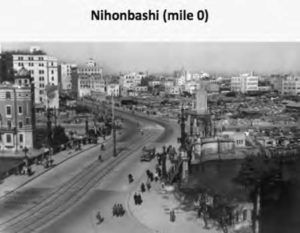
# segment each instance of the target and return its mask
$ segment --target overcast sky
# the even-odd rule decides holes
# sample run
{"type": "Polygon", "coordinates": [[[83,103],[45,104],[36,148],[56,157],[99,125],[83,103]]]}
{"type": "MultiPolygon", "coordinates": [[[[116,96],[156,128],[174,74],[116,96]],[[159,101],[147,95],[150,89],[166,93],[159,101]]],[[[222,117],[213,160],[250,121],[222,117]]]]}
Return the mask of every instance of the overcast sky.
{"type": "Polygon", "coordinates": [[[204,71],[212,73],[237,73],[253,71],[259,73],[299,73],[300,69],[300,43],[242,43],[225,43],[215,42],[211,43],[191,42],[145,42],[141,43],[137,42],[83,42],[79,43],[51,42],[34,42],[30,43],[2,43],[2,50],[21,49],[26,49],[33,45],[39,45],[45,52],[58,58],[60,62],[73,62],[79,64],[83,63],[90,58],[94,58],[99,65],[103,66],[105,74],[132,71],[169,72],[183,68],[193,71],[204,71]]]}

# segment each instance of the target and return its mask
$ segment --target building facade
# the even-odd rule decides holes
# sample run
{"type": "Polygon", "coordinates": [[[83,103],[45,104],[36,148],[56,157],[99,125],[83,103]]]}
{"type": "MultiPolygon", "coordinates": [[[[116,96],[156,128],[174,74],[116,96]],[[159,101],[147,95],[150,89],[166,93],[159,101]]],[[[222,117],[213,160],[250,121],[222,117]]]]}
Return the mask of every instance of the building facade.
{"type": "Polygon", "coordinates": [[[71,68],[72,86],[72,91],[76,97],[80,98],[86,96],[90,96],[92,91],[102,93],[106,93],[106,84],[102,74],[103,70],[100,66],[98,66],[94,60],[90,59],[85,65],[83,65],[76,67],[71,68]]]}
{"type": "Polygon", "coordinates": [[[122,96],[132,96],[133,91],[134,93],[134,88],[141,85],[142,79],[146,77],[146,74],[141,72],[137,73],[135,72],[131,72],[131,73],[123,75],[120,76],[119,82],[120,88],[120,92],[122,96]]]}
{"type": "Polygon", "coordinates": [[[296,77],[290,76],[288,77],[284,77],[286,78],[282,79],[282,88],[281,93],[284,95],[299,95],[300,93],[300,77],[296,77]]]}
{"type": "Polygon", "coordinates": [[[231,78],[231,91],[245,93],[253,91],[258,91],[258,83],[259,77],[252,74],[241,74],[240,76],[231,78]]]}
{"type": "Polygon", "coordinates": [[[59,66],[59,84],[60,90],[65,91],[70,91],[72,90],[72,86],[71,73],[72,68],[74,68],[77,66],[74,64],[62,64],[60,65],[59,66]]]}
{"type": "Polygon", "coordinates": [[[34,95],[35,99],[35,105],[40,107],[59,108],[59,103],[58,80],[58,69],[57,58],[49,56],[44,53],[36,48],[29,51],[31,52],[12,52],[11,59],[11,64],[14,71],[14,76],[20,69],[24,68],[29,71],[35,85],[34,95]],[[51,91],[51,96],[47,91],[47,87],[52,86],[51,91]]]}
{"type": "Polygon", "coordinates": [[[16,83],[14,84],[7,82],[1,83],[0,88],[0,151],[22,151],[26,146],[28,149],[33,148],[34,144],[33,133],[35,126],[35,121],[33,108],[34,94],[34,89],[30,82],[31,82],[29,73],[25,73],[24,70],[21,70],[21,74],[16,76],[16,83]]]}
{"type": "Polygon", "coordinates": [[[112,84],[108,84],[107,87],[107,95],[110,96],[120,96],[120,91],[119,84],[111,83],[112,84]]]}

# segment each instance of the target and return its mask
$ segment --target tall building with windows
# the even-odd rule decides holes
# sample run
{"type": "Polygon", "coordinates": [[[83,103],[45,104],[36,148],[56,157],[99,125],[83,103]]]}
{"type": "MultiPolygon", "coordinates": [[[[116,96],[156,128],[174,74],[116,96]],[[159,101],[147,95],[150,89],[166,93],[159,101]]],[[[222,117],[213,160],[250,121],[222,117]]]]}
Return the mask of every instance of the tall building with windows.
{"type": "Polygon", "coordinates": [[[254,91],[258,91],[258,76],[254,76],[251,72],[251,74],[241,74],[240,76],[231,78],[231,90],[235,92],[247,93],[248,92],[254,91]]]}
{"type": "Polygon", "coordinates": [[[35,99],[35,103],[36,107],[42,107],[59,108],[58,78],[58,69],[57,58],[49,56],[43,52],[37,47],[33,47],[28,51],[19,51],[5,52],[3,62],[2,68],[4,66],[3,70],[5,71],[4,80],[14,82],[14,77],[20,69],[25,68],[29,71],[35,85],[35,89],[34,93],[35,99]],[[47,92],[47,87],[52,86],[51,90],[53,91],[54,87],[56,87],[55,94],[51,93],[51,97],[50,98],[47,92]]]}
{"type": "Polygon", "coordinates": [[[76,65],[74,64],[68,64],[62,63],[64,64],[60,64],[58,68],[59,82],[59,86],[61,91],[71,91],[72,89],[72,85],[71,74],[72,68],[76,68],[76,65]]]}
{"type": "Polygon", "coordinates": [[[282,82],[282,86],[281,84],[282,89],[281,93],[284,95],[299,95],[300,93],[300,77],[288,76],[290,77],[286,77],[281,80],[282,82]]]}
{"type": "Polygon", "coordinates": [[[75,96],[80,98],[86,96],[90,96],[92,92],[99,93],[106,93],[106,84],[102,74],[103,69],[99,66],[96,63],[93,59],[89,59],[89,60],[85,65],[81,65],[77,67],[73,67],[71,70],[72,82],[72,91],[75,96]]]}
{"type": "Polygon", "coordinates": [[[34,146],[33,133],[35,126],[35,121],[33,107],[33,91],[34,89],[31,82],[31,78],[29,72],[22,68],[16,75],[16,79],[14,84],[9,82],[3,82],[0,86],[0,151],[21,151],[26,147],[29,149],[34,146]]]}
{"type": "Polygon", "coordinates": [[[134,87],[139,86],[141,85],[142,79],[146,77],[147,75],[146,73],[140,72],[132,72],[130,73],[121,75],[119,80],[120,90],[122,96],[127,96],[129,91],[133,91],[134,87]]]}

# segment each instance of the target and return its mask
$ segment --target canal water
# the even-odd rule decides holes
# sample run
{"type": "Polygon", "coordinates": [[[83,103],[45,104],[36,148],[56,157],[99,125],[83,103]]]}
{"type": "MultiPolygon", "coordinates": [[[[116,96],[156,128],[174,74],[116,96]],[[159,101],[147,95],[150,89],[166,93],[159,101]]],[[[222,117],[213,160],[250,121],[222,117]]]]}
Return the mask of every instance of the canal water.
{"type": "MultiPolygon", "coordinates": [[[[262,203],[261,233],[300,233],[300,161],[297,161],[295,164],[284,165],[283,172],[285,182],[283,186],[276,195],[271,195],[271,197],[265,198],[262,203]]],[[[241,192],[241,186],[232,180],[237,176],[242,161],[232,160],[233,161],[213,162],[208,162],[197,167],[193,172],[193,177],[190,183],[194,190],[200,189],[204,187],[214,193],[218,192],[219,193],[231,196],[235,196],[240,200],[244,200],[248,199],[248,194],[244,192],[241,192]]]]}

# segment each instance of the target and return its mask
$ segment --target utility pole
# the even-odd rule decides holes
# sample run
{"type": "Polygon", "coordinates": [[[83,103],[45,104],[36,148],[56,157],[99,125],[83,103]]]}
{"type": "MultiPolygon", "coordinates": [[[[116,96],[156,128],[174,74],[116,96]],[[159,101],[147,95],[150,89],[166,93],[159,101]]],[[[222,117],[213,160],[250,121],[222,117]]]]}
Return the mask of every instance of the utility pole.
{"type": "Polygon", "coordinates": [[[185,150],[186,150],[186,141],[185,126],[185,117],[183,105],[182,103],[181,110],[181,117],[180,121],[181,135],[180,141],[181,143],[181,148],[185,150]]]}
{"type": "Polygon", "coordinates": [[[117,156],[116,147],[116,135],[115,120],[114,105],[114,99],[112,94],[112,125],[113,141],[113,156],[115,157],[117,156]]]}
{"type": "Polygon", "coordinates": [[[49,100],[48,98],[47,103],[48,103],[47,106],[47,135],[48,133],[47,138],[47,140],[49,151],[52,145],[52,126],[51,117],[52,117],[50,105],[49,100]]]}

